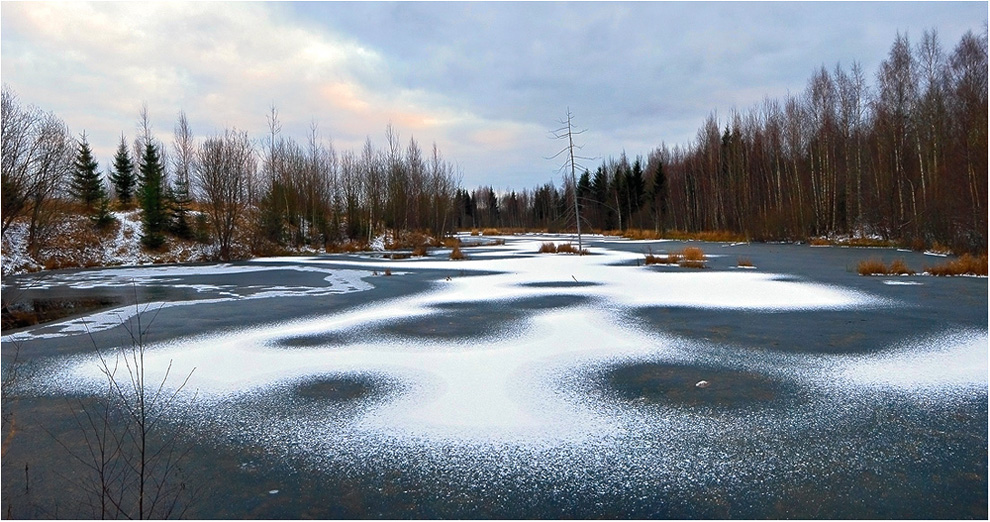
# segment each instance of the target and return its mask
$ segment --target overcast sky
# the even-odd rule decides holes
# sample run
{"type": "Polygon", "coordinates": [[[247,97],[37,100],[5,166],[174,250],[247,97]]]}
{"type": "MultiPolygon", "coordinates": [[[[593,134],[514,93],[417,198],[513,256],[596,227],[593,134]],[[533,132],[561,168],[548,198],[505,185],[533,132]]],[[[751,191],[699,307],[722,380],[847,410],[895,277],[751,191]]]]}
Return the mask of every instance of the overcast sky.
{"type": "Polygon", "coordinates": [[[464,187],[527,188],[560,178],[558,160],[547,160],[563,145],[547,137],[570,106],[578,128],[589,130],[578,138],[590,169],[608,156],[645,154],[662,142],[683,145],[693,140],[705,117],[712,111],[746,110],[764,98],[801,92],[815,68],[859,61],[871,80],[899,31],[916,43],[926,29],[936,28],[948,54],[966,31],[983,34],[988,12],[987,2],[663,3],[519,3],[129,2],[1,2],[0,7],[0,77],[23,101],[57,113],[76,135],[84,131],[106,169],[122,132],[132,141],[141,105],[147,103],[155,133],[168,144],[180,109],[185,111],[196,136],[209,136],[231,126],[248,132],[259,142],[265,138],[270,105],[276,104],[285,133],[304,143],[313,120],[338,149],[358,150],[368,136],[380,148],[389,121],[405,145],[413,136],[425,151],[435,141],[446,158],[460,166],[464,187]]]}

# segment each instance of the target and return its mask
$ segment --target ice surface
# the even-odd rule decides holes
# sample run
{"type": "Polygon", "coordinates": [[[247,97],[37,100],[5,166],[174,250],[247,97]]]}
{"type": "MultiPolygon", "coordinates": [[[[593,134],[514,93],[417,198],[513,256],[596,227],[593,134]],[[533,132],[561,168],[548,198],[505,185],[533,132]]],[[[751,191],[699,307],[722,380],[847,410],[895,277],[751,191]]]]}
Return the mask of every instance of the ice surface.
{"type": "Polygon", "coordinates": [[[116,327],[140,313],[148,313],[163,308],[220,302],[241,299],[260,299],[274,297],[318,296],[372,289],[371,284],[363,280],[372,274],[366,271],[297,265],[289,266],[216,264],[193,266],[153,266],[84,271],[54,275],[47,278],[45,287],[31,286],[35,289],[61,285],[74,289],[89,289],[102,287],[141,286],[152,284],[167,284],[173,288],[192,288],[199,292],[216,292],[223,297],[177,301],[142,303],[138,306],[127,305],[77,318],[35,328],[4,336],[3,341],[17,341],[54,338],[81,333],[92,333],[116,327]],[[327,284],[321,287],[297,286],[293,287],[261,285],[251,287],[259,290],[251,293],[238,293],[232,285],[190,285],[181,283],[183,277],[194,276],[226,275],[269,272],[275,270],[287,270],[327,274],[323,279],[327,284]]]}
{"type": "Polygon", "coordinates": [[[986,392],[987,386],[988,352],[988,341],[987,332],[967,331],[946,332],[940,336],[913,340],[881,354],[853,358],[842,366],[841,377],[858,385],[877,387],[886,387],[909,391],[926,392],[931,388],[950,387],[977,387],[986,392]]]}
{"type": "MultiPolygon", "coordinates": [[[[867,293],[754,271],[699,271],[633,266],[643,256],[594,246],[589,256],[535,255],[543,236],[468,253],[473,260],[453,261],[431,258],[394,261],[314,258],[282,258],[257,261],[248,266],[176,267],[90,273],[77,279],[83,285],[113,277],[151,278],[271,268],[325,271],[358,286],[361,275],[373,270],[442,270],[451,274],[426,292],[316,318],[274,324],[247,325],[239,331],[181,339],[150,347],[145,359],[148,382],[160,382],[170,364],[172,376],[192,374],[186,390],[198,396],[187,408],[188,416],[209,418],[238,438],[277,450],[288,446],[315,459],[402,458],[409,446],[446,458],[444,448],[506,447],[531,448],[583,447],[621,439],[644,445],[660,437],[669,445],[663,473],[681,473],[706,450],[693,442],[705,437],[745,433],[756,423],[771,433],[788,426],[800,429],[830,421],[811,410],[726,413],[718,416],[682,411],[660,415],[631,405],[610,402],[589,392],[588,375],[632,360],[722,365],[764,374],[810,390],[808,395],[840,398],[861,387],[893,388],[919,394],[986,387],[986,331],[950,332],[938,338],[911,341],[870,356],[832,358],[745,350],[681,339],[628,323],[632,311],[643,306],[674,306],[712,309],[791,310],[869,309],[897,305],[867,293]],[[505,337],[460,340],[408,338],[378,334],[370,327],[418,317],[428,319],[445,305],[500,302],[511,308],[514,301],[561,295],[582,296],[578,304],[530,312],[505,337]],[[353,411],[328,406],[297,409],[275,406],[279,429],[243,413],[275,392],[314,378],[332,379],[359,375],[399,384],[394,391],[362,401],[353,411]],[[299,337],[326,339],[303,348],[288,348],[284,341],[299,337]]],[[[94,356],[55,361],[53,373],[38,386],[55,389],[91,389],[103,378],[94,356]]]]}

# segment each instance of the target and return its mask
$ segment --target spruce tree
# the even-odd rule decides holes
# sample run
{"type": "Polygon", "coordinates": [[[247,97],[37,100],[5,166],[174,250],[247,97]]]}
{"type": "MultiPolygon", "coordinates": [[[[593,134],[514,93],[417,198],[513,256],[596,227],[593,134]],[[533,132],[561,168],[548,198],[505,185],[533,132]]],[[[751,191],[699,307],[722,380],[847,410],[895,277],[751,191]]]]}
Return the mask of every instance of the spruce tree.
{"type": "Polygon", "coordinates": [[[168,224],[166,193],[166,188],[164,176],[164,168],[162,164],[158,148],[152,141],[148,140],[145,145],[140,165],[140,171],[142,184],[139,192],[140,204],[143,212],[142,221],[142,243],[148,248],[153,249],[161,247],[164,243],[165,239],[164,233],[168,224]]]}
{"type": "Polygon", "coordinates": [[[74,164],[73,177],[70,184],[70,193],[86,206],[87,211],[92,212],[105,196],[105,191],[97,163],[94,159],[84,132],[79,143],[79,147],[74,164]]]}
{"type": "Polygon", "coordinates": [[[110,178],[119,201],[125,208],[129,207],[134,196],[135,189],[137,182],[135,175],[134,167],[124,138],[122,134],[120,143],[114,159],[113,170],[110,174],[110,178]]]}
{"type": "Polygon", "coordinates": [[[116,220],[110,210],[111,201],[109,196],[104,192],[91,218],[96,227],[101,230],[105,229],[116,220]]]}
{"type": "Polygon", "coordinates": [[[193,231],[190,223],[189,216],[192,200],[188,176],[181,176],[176,178],[172,185],[169,188],[169,195],[171,222],[171,227],[172,231],[175,235],[184,239],[188,239],[192,237],[193,231]]]}

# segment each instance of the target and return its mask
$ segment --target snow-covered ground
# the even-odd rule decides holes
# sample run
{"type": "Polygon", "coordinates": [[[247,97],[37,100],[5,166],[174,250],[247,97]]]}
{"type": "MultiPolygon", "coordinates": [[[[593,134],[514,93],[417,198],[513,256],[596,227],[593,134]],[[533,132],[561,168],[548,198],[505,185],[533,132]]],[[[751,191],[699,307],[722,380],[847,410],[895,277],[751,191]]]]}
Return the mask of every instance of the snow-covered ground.
{"type": "Polygon", "coordinates": [[[212,247],[190,241],[180,241],[169,237],[165,252],[152,253],[143,249],[140,241],[141,231],[140,211],[111,211],[115,220],[114,231],[101,234],[94,232],[87,217],[75,216],[61,223],[53,233],[53,244],[42,249],[39,259],[32,257],[26,248],[28,229],[26,222],[14,222],[3,236],[2,271],[3,276],[40,270],[45,267],[45,259],[53,259],[57,267],[106,266],[135,266],[166,262],[188,262],[205,261],[212,256],[212,247]]]}
{"type": "MultiPolygon", "coordinates": [[[[258,260],[250,266],[156,267],[80,273],[77,285],[113,284],[114,278],[140,278],[218,273],[239,270],[259,271],[295,262],[294,269],[324,271],[339,282],[333,288],[366,289],[360,278],[373,270],[447,269],[453,277],[439,282],[431,291],[335,314],[281,324],[245,325],[241,331],[179,339],[150,347],[145,359],[148,382],[160,382],[170,371],[169,386],[183,382],[174,376],[191,374],[185,392],[196,397],[185,409],[191,417],[206,416],[231,429],[231,437],[276,447],[286,443],[318,460],[331,454],[361,458],[377,451],[396,451],[382,440],[429,446],[436,443],[464,448],[512,446],[522,448],[595,445],[607,440],[666,429],[673,434],[728,421],[700,418],[695,414],[653,418],[644,432],[642,412],[589,397],[578,377],[596,369],[639,361],[722,366],[761,373],[838,402],[864,386],[896,389],[899,393],[952,396],[986,392],[987,331],[948,331],[937,339],[912,339],[870,355],[839,357],[760,353],[679,338],[630,323],[631,310],[645,306],[774,311],[869,310],[896,304],[853,289],[809,283],[757,271],[658,270],[629,263],[642,255],[595,247],[590,256],[534,255],[544,238],[510,240],[507,245],[472,253],[469,262],[428,258],[386,262],[367,259],[283,258],[258,260]],[[533,302],[555,296],[573,296],[575,304],[532,311],[505,336],[470,339],[427,339],[385,335],[347,336],[367,327],[417,319],[428,321],[450,305],[533,302]],[[400,384],[401,391],[363,403],[356,413],[332,407],[280,412],[277,427],[262,423],[247,428],[239,404],[275,390],[319,379],[345,378],[350,376],[400,384]],[[290,349],[292,339],[321,339],[328,340],[290,349]],[[954,364],[941,364],[946,353],[954,364]]],[[[103,377],[95,355],[56,361],[53,372],[36,385],[51,390],[97,389],[103,377]]],[[[99,315],[83,320],[90,328],[120,320],[99,315]]],[[[780,412],[762,412],[759,423],[783,422],[780,412]]],[[[80,321],[66,323],[65,333],[78,332],[80,321]]]]}

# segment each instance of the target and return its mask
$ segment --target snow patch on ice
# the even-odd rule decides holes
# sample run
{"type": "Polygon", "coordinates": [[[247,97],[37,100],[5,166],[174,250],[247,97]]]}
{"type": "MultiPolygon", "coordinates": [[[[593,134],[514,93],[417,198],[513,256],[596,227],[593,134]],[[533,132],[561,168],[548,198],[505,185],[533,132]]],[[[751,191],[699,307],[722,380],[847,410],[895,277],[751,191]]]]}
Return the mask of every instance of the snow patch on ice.
{"type": "Polygon", "coordinates": [[[986,331],[959,331],[911,341],[879,354],[852,358],[843,365],[840,374],[843,380],[864,386],[885,387],[923,392],[932,388],[979,387],[986,390],[988,379],[988,335],[986,331]]]}

